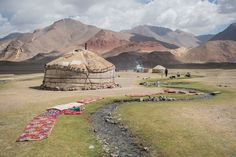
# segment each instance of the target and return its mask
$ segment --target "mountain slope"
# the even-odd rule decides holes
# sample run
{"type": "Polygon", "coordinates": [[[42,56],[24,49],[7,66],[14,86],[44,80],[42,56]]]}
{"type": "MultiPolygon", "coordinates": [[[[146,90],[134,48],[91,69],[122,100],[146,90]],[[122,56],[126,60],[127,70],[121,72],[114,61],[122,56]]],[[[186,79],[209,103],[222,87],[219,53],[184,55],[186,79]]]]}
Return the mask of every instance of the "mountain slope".
{"type": "Polygon", "coordinates": [[[86,42],[89,49],[89,50],[99,53],[97,54],[101,54],[109,51],[115,48],[126,44],[129,43],[129,39],[131,35],[126,33],[121,33],[115,32],[108,30],[101,30],[86,42]]]}
{"type": "Polygon", "coordinates": [[[208,41],[213,37],[215,36],[212,34],[208,34],[206,35],[201,35],[197,36],[197,39],[201,42],[199,43],[204,43],[208,41]]]}
{"type": "Polygon", "coordinates": [[[161,52],[153,51],[155,52],[147,53],[130,52],[126,52],[119,54],[119,55],[106,58],[107,60],[111,62],[119,69],[133,69],[139,64],[144,65],[142,66],[147,67],[151,68],[159,64],[163,65],[170,64],[175,64],[180,63],[175,57],[172,53],[165,51],[166,52],[161,52]]]}
{"type": "Polygon", "coordinates": [[[216,62],[236,62],[236,24],[231,24],[230,26],[223,31],[217,34],[213,37],[207,42],[195,48],[189,50],[183,58],[184,61],[194,63],[216,62]]]}
{"type": "Polygon", "coordinates": [[[84,24],[78,21],[70,19],[62,19],[45,28],[36,30],[32,33],[26,33],[17,38],[12,39],[8,44],[1,48],[0,57],[1,60],[8,60],[19,61],[27,59],[32,57],[40,53],[46,53],[68,46],[75,44],[82,44],[96,34],[100,29],[96,27],[84,24]]]}
{"type": "Polygon", "coordinates": [[[120,53],[128,51],[140,51],[138,52],[147,51],[165,51],[169,49],[178,48],[178,46],[161,41],[159,41],[152,37],[149,37],[137,34],[133,34],[121,32],[113,32],[115,31],[101,29],[94,26],[87,25],[75,20],[71,19],[63,19],[55,22],[51,25],[42,29],[38,29],[31,33],[24,33],[20,35],[11,35],[4,40],[0,41],[0,60],[19,61],[23,61],[43,53],[49,53],[54,51],[59,52],[67,52],[80,47],[87,43],[88,49],[97,53],[100,55],[113,51],[112,52],[119,49],[120,53]]]}
{"type": "Polygon", "coordinates": [[[23,33],[15,32],[16,33],[12,33],[2,38],[0,38],[0,41],[13,39],[21,36],[23,33]]]}
{"type": "Polygon", "coordinates": [[[216,62],[236,62],[236,41],[224,40],[226,41],[217,40],[219,41],[210,41],[198,47],[189,50],[186,56],[184,56],[184,61],[188,62],[189,63],[197,63],[216,62]]]}
{"type": "Polygon", "coordinates": [[[234,23],[232,24],[223,31],[217,34],[213,37],[212,36],[211,41],[220,40],[231,40],[236,41],[236,23],[234,23]]]}
{"type": "Polygon", "coordinates": [[[193,34],[189,33],[179,30],[174,31],[168,28],[153,26],[145,25],[141,25],[134,28],[130,30],[124,30],[124,32],[126,32],[138,34],[145,36],[152,37],[160,41],[162,41],[176,45],[180,47],[193,47],[197,46],[200,42],[193,34]]]}
{"type": "Polygon", "coordinates": [[[147,42],[138,42],[140,43],[134,42],[130,42],[126,44],[119,47],[117,47],[110,51],[104,54],[103,53],[103,57],[109,57],[116,56],[124,52],[131,52],[148,53],[154,51],[168,51],[169,49],[163,46],[161,43],[157,42],[149,41],[145,41],[147,42]]]}

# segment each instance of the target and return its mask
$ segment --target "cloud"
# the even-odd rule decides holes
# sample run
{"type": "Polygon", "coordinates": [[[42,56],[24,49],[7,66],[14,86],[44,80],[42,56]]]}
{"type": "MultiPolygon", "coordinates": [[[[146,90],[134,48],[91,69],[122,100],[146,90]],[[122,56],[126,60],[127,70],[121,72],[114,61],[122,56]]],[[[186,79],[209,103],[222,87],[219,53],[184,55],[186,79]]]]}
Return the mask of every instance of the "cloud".
{"type": "Polygon", "coordinates": [[[219,8],[218,8],[220,13],[228,14],[229,13],[235,13],[236,11],[236,1],[234,0],[222,0],[218,2],[219,6],[219,8]]]}
{"type": "Polygon", "coordinates": [[[232,0],[167,0],[119,0],[119,3],[115,0],[56,0],[21,0],[20,2],[16,0],[0,0],[0,36],[6,35],[11,32],[19,31],[24,32],[47,26],[55,21],[63,18],[72,17],[86,23],[98,26],[99,27],[110,29],[118,31],[124,29],[128,29],[141,24],[157,25],[167,27],[174,29],[181,29],[196,34],[200,34],[207,33],[217,28],[222,25],[228,24],[236,20],[236,1],[232,0]]]}

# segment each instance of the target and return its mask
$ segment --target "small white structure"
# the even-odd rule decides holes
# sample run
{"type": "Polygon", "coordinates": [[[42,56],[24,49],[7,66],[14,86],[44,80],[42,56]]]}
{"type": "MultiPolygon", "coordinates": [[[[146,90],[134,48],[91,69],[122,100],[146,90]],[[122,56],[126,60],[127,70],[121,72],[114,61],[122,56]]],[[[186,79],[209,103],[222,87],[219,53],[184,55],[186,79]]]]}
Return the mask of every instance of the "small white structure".
{"type": "Polygon", "coordinates": [[[135,71],[138,72],[143,72],[144,70],[144,68],[142,66],[138,64],[136,67],[135,71]]]}
{"type": "Polygon", "coordinates": [[[166,68],[164,66],[158,65],[156,66],[152,69],[152,73],[159,73],[164,74],[166,68]]]}

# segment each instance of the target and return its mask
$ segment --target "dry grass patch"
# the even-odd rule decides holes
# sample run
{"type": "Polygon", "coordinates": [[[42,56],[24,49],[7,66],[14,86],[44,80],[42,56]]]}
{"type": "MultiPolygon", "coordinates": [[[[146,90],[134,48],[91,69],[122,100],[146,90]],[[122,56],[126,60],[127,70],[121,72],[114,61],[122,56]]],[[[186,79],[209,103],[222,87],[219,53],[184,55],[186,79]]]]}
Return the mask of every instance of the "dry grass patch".
{"type": "MultiPolygon", "coordinates": [[[[228,91],[222,90],[222,94],[218,96],[208,99],[183,102],[170,102],[148,103],[132,103],[128,105],[124,105],[119,108],[115,114],[121,114],[123,122],[129,126],[135,135],[141,138],[145,144],[151,147],[151,156],[156,157],[156,156],[171,157],[199,157],[203,156],[214,157],[230,157],[236,156],[236,106],[234,103],[236,100],[236,94],[228,91]]],[[[219,88],[212,87],[197,83],[193,83],[192,85],[184,86],[186,88],[200,88],[204,90],[219,90],[219,88]]]]}

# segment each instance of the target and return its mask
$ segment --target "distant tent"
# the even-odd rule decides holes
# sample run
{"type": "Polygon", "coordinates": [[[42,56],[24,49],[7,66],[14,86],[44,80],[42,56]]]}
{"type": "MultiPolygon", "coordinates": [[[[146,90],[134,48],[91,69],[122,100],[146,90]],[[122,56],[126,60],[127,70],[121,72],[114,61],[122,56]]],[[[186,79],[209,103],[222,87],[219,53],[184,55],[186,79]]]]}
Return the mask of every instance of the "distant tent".
{"type": "Polygon", "coordinates": [[[164,66],[159,65],[155,66],[152,70],[152,73],[164,73],[166,68],[164,66]]]}
{"type": "Polygon", "coordinates": [[[52,61],[45,65],[45,73],[42,88],[50,89],[63,90],[89,89],[105,88],[109,88],[114,87],[115,83],[114,79],[115,71],[115,66],[103,58],[90,51],[82,49],[79,49],[72,52],[67,53],[63,56],[52,61]]]}
{"type": "Polygon", "coordinates": [[[135,71],[138,72],[143,72],[144,70],[144,68],[142,66],[138,64],[136,67],[135,71]]]}

